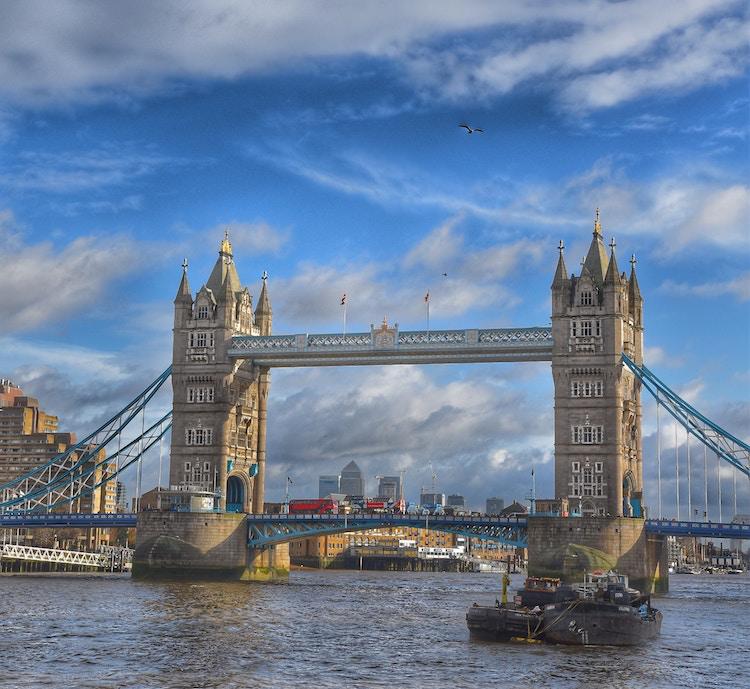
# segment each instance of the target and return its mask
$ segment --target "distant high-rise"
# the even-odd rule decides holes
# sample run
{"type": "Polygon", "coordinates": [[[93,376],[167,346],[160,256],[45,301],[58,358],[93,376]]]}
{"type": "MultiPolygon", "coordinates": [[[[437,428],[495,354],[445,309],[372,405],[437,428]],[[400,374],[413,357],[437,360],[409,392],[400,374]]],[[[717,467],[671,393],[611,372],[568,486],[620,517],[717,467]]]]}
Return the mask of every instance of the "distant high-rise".
{"type": "Polygon", "coordinates": [[[491,497],[486,500],[486,515],[497,515],[501,513],[505,506],[504,503],[504,499],[497,497],[491,497]]]}
{"type": "Polygon", "coordinates": [[[116,481],[116,512],[127,512],[128,510],[127,493],[125,485],[120,481],[116,481]]]}
{"type": "MultiPolygon", "coordinates": [[[[34,469],[67,450],[77,443],[75,433],[58,431],[58,418],[41,410],[37,399],[25,395],[20,388],[7,379],[0,379],[0,484],[8,482],[34,469]]],[[[116,488],[114,480],[105,481],[106,475],[114,470],[114,465],[107,464],[105,450],[101,450],[87,461],[82,469],[93,474],[92,480],[97,486],[88,493],[84,492],[71,503],[64,503],[63,507],[66,511],[94,513],[115,512],[116,488]]],[[[89,537],[89,546],[97,546],[102,536],[100,529],[92,529],[88,537],[83,537],[84,544],[89,537]]],[[[66,461],[71,467],[81,459],[81,451],[72,451],[66,461]]]]}
{"type": "Polygon", "coordinates": [[[339,493],[339,475],[321,475],[319,478],[319,498],[325,498],[332,494],[339,493]]]}
{"type": "Polygon", "coordinates": [[[393,499],[394,501],[400,499],[401,495],[401,481],[399,476],[379,476],[378,493],[378,497],[393,499]]]}
{"type": "Polygon", "coordinates": [[[465,508],[465,500],[464,495],[454,494],[452,495],[448,495],[446,505],[450,507],[454,507],[465,508]]]}
{"type": "Polygon", "coordinates": [[[365,495],[365,483],[363,474],[356,462],[352,461],[342,469],[340,477],[339,492],[351,496],[361,496],[365,495]]]}
{"type": "Polygon", "coordinates": [[[436,505],[445,506],[445,494],[441,493],[429,492],[425,492],[423,489],[420,493],[420,505],[436,505]]]}

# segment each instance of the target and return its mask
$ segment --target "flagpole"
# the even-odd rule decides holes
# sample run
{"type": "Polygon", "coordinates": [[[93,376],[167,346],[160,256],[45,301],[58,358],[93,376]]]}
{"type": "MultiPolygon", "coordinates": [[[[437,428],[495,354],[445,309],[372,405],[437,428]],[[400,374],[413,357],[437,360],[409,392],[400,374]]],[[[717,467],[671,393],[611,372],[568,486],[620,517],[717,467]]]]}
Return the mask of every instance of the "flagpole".
{"type": "Polygon", "coordinates": [[[343,310],[343,316],[342,318],[343,322],[343,335],[346,336],[347,318],[347,305],[346,300],[347,296],[345,292],[342,298],[341,303],[343,310]]]}
{"type": "Polygon", "coordinates": [[[430,294],[428,289],[424,298],[426,305],[427,332],[427,342],[429,345],[430,337],[430,294]]]}

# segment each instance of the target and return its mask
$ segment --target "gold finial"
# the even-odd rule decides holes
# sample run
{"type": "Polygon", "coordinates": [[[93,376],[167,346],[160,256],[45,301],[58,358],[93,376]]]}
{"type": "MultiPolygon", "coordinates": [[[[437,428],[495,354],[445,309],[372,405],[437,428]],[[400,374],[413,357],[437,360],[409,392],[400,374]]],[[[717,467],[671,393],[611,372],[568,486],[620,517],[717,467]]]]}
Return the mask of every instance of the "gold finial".
{"type": "Polygon", "coordinates": [[[225,231],[224,238],[221,243],[220,248],[220,254],[224,254],[232,257],[232,247],[231,243],[229,239],[229,233],[228,228],[225,231]]]}
{"type": "Polygon", "coordinates": [[[597,206],[595,214],[594,232],[595,236],[597,234],[601,235],[600,211],[600,210],[597,206]]]}

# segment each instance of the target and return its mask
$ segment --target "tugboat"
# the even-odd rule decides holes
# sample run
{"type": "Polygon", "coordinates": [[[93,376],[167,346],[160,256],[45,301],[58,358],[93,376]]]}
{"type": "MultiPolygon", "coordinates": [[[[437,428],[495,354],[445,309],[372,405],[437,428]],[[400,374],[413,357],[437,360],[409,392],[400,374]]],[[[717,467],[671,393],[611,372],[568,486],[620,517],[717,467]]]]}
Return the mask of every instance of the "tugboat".
{"type": "Polygon", "coordinates": [[[543,633],[546,642],[573,645],[605,645],[628,646],[637,645],[650,641],[659,635],[662,621],[662,613],[651,606],[649,596],[629,587],[627,576],[611,572],[600,574],[587,574],[583,585],[579,587],[577,601],[545,605],[543,633]]]}
{"type": "Polygon", "coordinates": [[[502,603],[497,601],[494,607],[473,605],[466,614],[467,625],[472,636],[489,640],[539,642],[575,645],[635,645],[649,641],[660,633],[662,614],[650,605],[650,597],[628,587],[627,577],[614,572],[587,574],[583,583],[575,587],[562,585],[559,579],[529,577],[510,604],[507,599],[508,574],[503,575],[502,603]]]}

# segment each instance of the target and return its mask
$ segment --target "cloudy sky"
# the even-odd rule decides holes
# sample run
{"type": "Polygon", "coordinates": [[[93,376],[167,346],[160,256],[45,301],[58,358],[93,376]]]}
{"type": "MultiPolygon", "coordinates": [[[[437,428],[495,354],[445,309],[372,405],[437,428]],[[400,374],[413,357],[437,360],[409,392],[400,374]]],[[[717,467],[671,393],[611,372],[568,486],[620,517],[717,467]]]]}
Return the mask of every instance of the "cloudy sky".
{"type": "MultiPolygon", "coordinates": [[[[366,330],[385,316],[405,330],[425,327],[423,294],[431,291],[431,327],[542,326],[549,324],[549,289],[560,239],[566,241],[568,268],[575,269],[591,238],[594,207],[600,206],[606,241],[614,235],[622,268],[634,252],[645,302],[647,364],[700,409],[744,439],[750,437],[750,268],[748,161],[748,20],[744,1],[705,0],[538,2],[231,2],[10,2],[0,11],[0,375],[12,378],[81,435],[143,387],[170,362],[172,304],[185,255],[194,289],[207,279],[224,228],[229,226],[241,278],[257,296],[262,271],[268,271],[276,334],[340,330],[339,296],[349,294],[348,330],[366,330]],[[486,130],[471,136],[457,126],[463,120],[486,130]]],[[[356,459],[374,489],[375,475],[405,470],[409,498],[435,474],[441,491],[463,493],[476,508],[490,495],[521,499],[529,491],[531,462],[536,462],[539,495],[552,493],[552,383],[548,364],[275,370],[270,410],[268,499],[280,499],[288,474],[298,498],[317,493],[316,477],[356,459]]],[[[648,403],[645,426],[648,474],[654,476],[655,414],[648,403]]],[[[674,433],[664,426],[664,475],[674,475],[674,433]]],[[[750,512],[748,481],[739,481],[739,509],[750,512]]],[[[665,504],[674,493],[674,481],[664,482],[665,504]]],[[[731,492],[731,471],[724,470],[725,495],[731,492]]]]}

